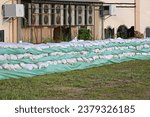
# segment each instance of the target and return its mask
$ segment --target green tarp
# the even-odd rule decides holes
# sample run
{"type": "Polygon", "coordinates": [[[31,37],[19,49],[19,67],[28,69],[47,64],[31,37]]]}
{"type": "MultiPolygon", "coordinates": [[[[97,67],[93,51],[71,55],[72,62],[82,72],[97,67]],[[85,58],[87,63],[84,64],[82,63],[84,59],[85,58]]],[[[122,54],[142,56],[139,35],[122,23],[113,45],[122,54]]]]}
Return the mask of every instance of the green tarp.
{"type": "Polygon", "coordinates": [[[150,39],[136,40],[137,39],[131,40],[119,40],[115,39],[117,40],[96,41],[72,42],[64,43],[68,46],[60,46],[57,44],[59,46],[48,46],[50,44],[41,45],[43,46],[47,46],[49,47],[42,48],[41,49],[39,45],[35,45],[37,46],[26,49],[20,45],[18,46],[14,45],[15,49],[12,44],[11,47],[5,47],[1,46],[2,44],[1,42],[0,47],[0,79],[15,78],[28,77],[32,77],[38,75],[42,75],[46,74],[53,73],[68,71],[82,69],[94,67],[110,64],[133,60],[141,60],[150,59],[150,39]],[[17,64],[21,68],[10,69],[17,64]],[[32,66],[30,65],[35,65],[36,67],[28,70],[28,66],[32,66]],[[15,55],[16,58],[12,58],[14,57],[11,55],[15,55]],[[41,57],[35,57],[39,55],[41,55],[41,57]],[[27,68],[23,66],[27,64],[27,68]],[[22,57],[18,58],[20,54],[22,57]],[[42,54],[46,54],[44,55],[42,57],[42,54]],[[27,54],[29,55],[24,55],[27,54]],[[43,67],[41,66],[44,65],[43,67]]]}

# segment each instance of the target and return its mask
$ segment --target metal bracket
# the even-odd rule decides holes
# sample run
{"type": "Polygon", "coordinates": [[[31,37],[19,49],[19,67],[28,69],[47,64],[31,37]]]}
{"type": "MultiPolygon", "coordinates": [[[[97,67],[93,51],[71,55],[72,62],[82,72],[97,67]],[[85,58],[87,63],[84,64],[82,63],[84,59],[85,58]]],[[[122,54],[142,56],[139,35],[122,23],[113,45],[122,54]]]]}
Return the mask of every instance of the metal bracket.
{"type": "Polygon", "coordinates": [[[13,17],[10,17],[6,19],[3,19],[3,24],[11,19],[13,17]]]}
{"type": "Polygon", "coordinates": [[[109,18],[110,17],[112,16],[110,15],[105,18],[103,19],[105,20],[109,18]]]}

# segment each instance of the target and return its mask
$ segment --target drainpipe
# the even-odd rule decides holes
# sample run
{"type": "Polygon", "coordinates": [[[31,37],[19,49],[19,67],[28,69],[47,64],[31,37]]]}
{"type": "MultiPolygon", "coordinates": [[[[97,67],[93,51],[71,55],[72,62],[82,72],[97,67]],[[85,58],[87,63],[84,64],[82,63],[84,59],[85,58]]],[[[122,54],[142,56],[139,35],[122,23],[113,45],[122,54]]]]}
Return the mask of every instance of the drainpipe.
{"type": "MultiPolygon", "coordinates": [[[[21,39],[21,18],[17,18],[17,41],[18,43],[21,39]]],[[[17,4],[21,4],[21,0],[18,0],[17,3],[17,4]]]]}
{"type": "Polygon", "coordinates": [[[102,16],[102,23],[101,21],[102,25],[102,30],[101,28],[102,32],[101,38],[103,41],[104,37],[104,16],[103,12],[104,14],[103,4],[102,2],[102,13],[101,18],[102,16]]]}
{"type": "Polygon", "coordinates": [[[134,24],[136,30],[136,0],[134,0],[135,7],[134,10],[134,24]]]}
{"type": "MultiPolygon", "coordinates": [[[[12,19],[12,42],[15,42],[14,38],[14,34],[15,30],[14,32],[15,28],[15,23],[13,17],[12,19]]],[[[14,4],[14,0],[12,0],[12,4],[14,4]]]]}
{"type": "Polygon", "coordinates": [[[71,7],[71,3],[69,3],[69,10],[70,8],[69,17],[70,17],[69,21],[70,19],[69,24],[69,38],[71,39],[72,38],[71,29],[71,20],[72,22],[71,15],[71,11],[72,11],[71,7]]]}

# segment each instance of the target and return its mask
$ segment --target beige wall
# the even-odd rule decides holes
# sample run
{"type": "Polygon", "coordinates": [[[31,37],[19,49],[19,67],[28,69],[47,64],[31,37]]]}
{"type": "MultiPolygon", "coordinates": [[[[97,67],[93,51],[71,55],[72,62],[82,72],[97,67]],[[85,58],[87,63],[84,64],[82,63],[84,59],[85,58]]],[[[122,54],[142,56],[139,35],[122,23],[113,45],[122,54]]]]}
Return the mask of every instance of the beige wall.
{"type": "Polygon", "coordinates": [[[109,26],[109,25],[113,27],[117,27],[120,24],[124,24],[129,27],[132,25],[136,26],[135,27],[135,30],[139,31],[145,35],[146,32],[145,31],[146,27],[150,27],[150,23],[149,19],[150,15],[150,0],[102,0],[103,2],[110,3],[132,3],[136,2],[136,6],[135,10],[133,9],[121,8],[117,8],[117,15],[115,16],[113,16],[105,20],[105,27],[109,26]]]}
{"type": "Polygon", "coordinates": [[[136,5],[135,12],[135,30],[140,31],[140,0],[135,0],[136,5]]]}
{"type": "MultiPolygon", "coordinates": [[[[117,29],[119,25],[126,25],[129,29],[131,26],[135,26],[135,30],[137,30],[145,34],[145,29],[146,27],[150,27],[150,23],[149,19],[150,15],[150,9],[149,4],[150,6],[150,0],[100,0],[106,3],[133,3],[136,1],[136,9],[132,8],[117,8],[116,12],[116,16],[106,17],[105,18],[104,24],[104,28],[106,28],[109,26],[113,28],[115,28],[115,34],[117,30],[117,29]],[[136,10],[136,14],[135,12],[136,10]]],[[[2,4],[3,4],[7,1],[10,1],[6,4],[16,3],[16,0],[0,0],[0,30],[4,30],[5,32],[5,42],[17,42],[17,19],[6,21],[8,22],[3,22],[2,9],[1,10],[2,4]]],[[[32,41],[31,38],[32,36],[30,35],[33,35],[33,38],[37,37],[39,43],[41,40],[41,35],[43,39],[44,38],[53,38],[53,29],[51,29],[44,27],[46,28],[33,28],[32,31],[28,27],[27,29],[19,30],[21,32],[19,33],[20,37],[19,40],[32,41]],[[37,32],[38,30],[38,34],[37,32]]],[[[99,11],[97,6],[95,14],[95,26],[89,28],[92,30],[95,39],[101,39],[102,33],[102,21],[99,15],[99,11]]],[[[71,31],[75,34],[72,35],[74,39],[76,32],[76,28],[75,28],[71,31]]]]}
{"type": "Polygon", "coordinates": [[[95,7],[95,24],[94,25],[96,26],[93,26],[94,30],[93,28],[94,39],[101,39],[102,37],[101,38],[102,34],[101,31],[102,33],[102,25],[101,18],[99,12],[99,7],[95,7]]]}
{"type": "MultiPolygon", "coordinates": [[[[110,27],[115,29],[115,35],[117,31],[117,30],[120,25],[124,25],[128,27],[129,29],[130,27],[135,25],[135,17],[134,12],[135,14],[135,9],[133,8],[123,8],[119,7],[117,8],[116,9],[116,15],[114,16],[105,16],[104,24],[104,28],[110,27]]],[[[125,1],[121,0],[102,0],[103,2],[108,3],[134,3],[134,0],[123,0],[125,1]]],[[[132,5],[121,4],[123,5],[115,4],[117,6],[130,6],[132,5]]]]}
{"type": "MultiPolygon", "coordinates": [[[[107,3],[133,3],[135,1],[133,0],[99,0],[107,3]]],[[[145,0],[143,0],[143,1],[144,1],[145,0]]]]}
{"type": "Polygon", "coordinates": [[[140,0],[140,32],[145,34],[145,29],[146,27],[150,27],[150,0],[140,0]]]}
{"type": "Polygon", "coordinates": [[[17,20],[16,19],[12,20],[10,20],[6,22],[3,20],[2,10],[2,6],[4,3],[9,4],[16,3],[15,0],[8,0],[10,1],[6,0],[1,0],[0,3],[0,30],[4,30],[4,39],[5,37],[4,41],[7,42],[16,42],[17,40],[16,41],[17,37],[17,20]]]}
{"type": "Polygon", "coordinates": [[[26,28],[22,28],[21,31],[21,40],[25,42],[27,42],[40,43],[46,39],[52,39],[53,37],[53,29],[52,28],[44,27],[28,27],[26,28]]]}

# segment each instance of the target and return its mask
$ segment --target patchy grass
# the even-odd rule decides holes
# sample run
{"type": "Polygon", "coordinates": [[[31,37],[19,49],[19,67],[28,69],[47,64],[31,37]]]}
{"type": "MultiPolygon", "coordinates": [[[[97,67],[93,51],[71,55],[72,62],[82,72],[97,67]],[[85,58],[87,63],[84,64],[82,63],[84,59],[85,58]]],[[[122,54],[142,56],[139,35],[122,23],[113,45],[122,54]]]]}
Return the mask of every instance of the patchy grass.
{"type": "Polygon", "coordinates": [[[55,99],[132,99],[150,99],[150,60],[147,60],[143,61],[134,61],[126,62],[119,64],[108,65],[100,67],[83,70],[79,70],[75,71],[60,73],[34,77],[32,78],[26,78],[14,79],[0,80],[0,99],[55,99]]]}

